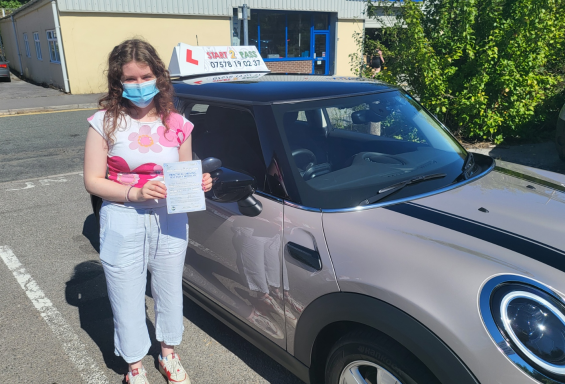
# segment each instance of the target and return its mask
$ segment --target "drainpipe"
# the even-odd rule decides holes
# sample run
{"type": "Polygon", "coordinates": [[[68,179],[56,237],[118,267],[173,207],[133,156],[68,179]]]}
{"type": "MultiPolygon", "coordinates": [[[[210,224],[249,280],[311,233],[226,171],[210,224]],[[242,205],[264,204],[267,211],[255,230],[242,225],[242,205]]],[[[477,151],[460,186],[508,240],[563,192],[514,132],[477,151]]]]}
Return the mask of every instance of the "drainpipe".
{"type": "Polygon", "coordinates": [[[14,18],[12,14],[11,17],[13,27],[14,35],[14,36],[16,44],[17,53],[19,61],[20,71],[20,76],[23,76],[23,72],[22,65],[21,57],[18,40],[16,28],[14,18]]]}
{"type": "Polygon", "coordinates": [[[57,41],[60,57],[62,71],[64,82],[64,87],[65,93],[70,93],[70,90],[67,70],[66,63],[62,41],[62,37],[60,25],[59,20],[59,15],[57,7],[56,1],[51,1],[54,19],[57,36],[57,41]]]}
{"type": "Polygon", "coordinates": [[[248,36],[248,23],[249,9],[247,5],[248,4],[243,4],[242,14],[243,20],[244,40],[244,45],[247,46],[249,45],[248,36]]]}

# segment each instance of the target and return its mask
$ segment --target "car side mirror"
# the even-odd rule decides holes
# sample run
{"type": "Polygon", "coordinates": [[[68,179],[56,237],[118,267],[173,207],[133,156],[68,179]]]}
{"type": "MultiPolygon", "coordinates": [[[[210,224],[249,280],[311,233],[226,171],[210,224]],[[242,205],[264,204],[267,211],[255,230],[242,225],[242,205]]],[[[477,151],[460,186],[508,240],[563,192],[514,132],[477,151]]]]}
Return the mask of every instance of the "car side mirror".
{"type": "Polygon", "coordinates": [[[209,157],[201,161],[202,171],[204,173],[210,173],[221,167],[222,164],[220,160],[216,158],[212,157],[209,157]]]}
{"type": "Polygon", "coordinates": [[[252,196],[256,188],[256,181],[252,176],[222,167],[210,173],[213,180],[213,185],[211,190],[206,193],[206,197],[216,202],[224,203],[237,202],[241,213],[244,215],[253,217],[259,215],[263,209],[261,203],[252,196]]]}

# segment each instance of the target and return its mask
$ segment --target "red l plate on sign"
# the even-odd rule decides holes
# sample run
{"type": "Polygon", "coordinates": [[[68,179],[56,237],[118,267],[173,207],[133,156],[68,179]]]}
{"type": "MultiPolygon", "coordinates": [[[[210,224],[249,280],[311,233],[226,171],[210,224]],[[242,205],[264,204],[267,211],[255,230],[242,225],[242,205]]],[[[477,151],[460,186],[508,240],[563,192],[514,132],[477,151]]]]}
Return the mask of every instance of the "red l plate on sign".
{"type": "Polygon", "coordinates": [[[198,65],[198,61],[192,58],[192,50],[188,49],[187,50],[187,54],[186,61],[189,63],[196,65],[198,65]]]}

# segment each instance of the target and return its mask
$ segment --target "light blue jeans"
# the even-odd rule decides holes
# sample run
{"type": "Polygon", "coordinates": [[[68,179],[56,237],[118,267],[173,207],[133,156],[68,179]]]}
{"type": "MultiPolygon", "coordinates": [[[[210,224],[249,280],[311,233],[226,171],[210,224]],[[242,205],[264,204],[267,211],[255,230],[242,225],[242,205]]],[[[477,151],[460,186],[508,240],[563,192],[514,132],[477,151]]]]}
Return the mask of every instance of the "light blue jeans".
{"type": "Polygon", "coordinates": [[[186,214],[167,214],[166,206],[154,202],[124,205],[104,201],[100,213],[100,256],[104,270],[113,314],[115,355],[123,357],[126,362],[133,363],[142,359],[147,353],[151,344],[146,322],[145,296],[147,271],[151,272],[151,291],[155,305],[155,319],[156,339],[171,346],[180,345],[184,331],[182,278],[185,256],[188,243],[188,218],[186,214]]]}

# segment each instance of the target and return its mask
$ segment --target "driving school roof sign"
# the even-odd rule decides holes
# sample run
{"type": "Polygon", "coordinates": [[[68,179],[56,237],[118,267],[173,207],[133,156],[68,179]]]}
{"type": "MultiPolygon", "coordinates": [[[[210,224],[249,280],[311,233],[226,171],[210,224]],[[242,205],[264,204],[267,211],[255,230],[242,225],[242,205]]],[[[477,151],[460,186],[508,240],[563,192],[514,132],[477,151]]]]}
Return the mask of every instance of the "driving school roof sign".
{"type": "Polygon", "coordinates": [[[180,42],[174,49],[168,69],[171,77],[184,77],[211,74],[218,73],[261,72],[265,73],[270,72],[257,50],[256,46],[191,46],[180,42]]]}

